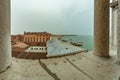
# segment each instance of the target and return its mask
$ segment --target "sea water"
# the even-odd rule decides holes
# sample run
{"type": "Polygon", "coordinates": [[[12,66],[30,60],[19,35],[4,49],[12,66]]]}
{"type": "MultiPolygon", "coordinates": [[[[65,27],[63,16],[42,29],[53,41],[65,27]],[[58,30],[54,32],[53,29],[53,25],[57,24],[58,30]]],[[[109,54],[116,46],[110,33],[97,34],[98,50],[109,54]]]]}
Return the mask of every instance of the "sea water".
{"type": "Polygon", "coordinates": [[[93,36],[89,35],[76,35],[74,36],[63,36],[62,39],[65,40],[69,41],[70,42],[82,42],[83,44],[83,45],[79,47],[82,47],[88,50],[89,51],[93,50],[93,36]]]}

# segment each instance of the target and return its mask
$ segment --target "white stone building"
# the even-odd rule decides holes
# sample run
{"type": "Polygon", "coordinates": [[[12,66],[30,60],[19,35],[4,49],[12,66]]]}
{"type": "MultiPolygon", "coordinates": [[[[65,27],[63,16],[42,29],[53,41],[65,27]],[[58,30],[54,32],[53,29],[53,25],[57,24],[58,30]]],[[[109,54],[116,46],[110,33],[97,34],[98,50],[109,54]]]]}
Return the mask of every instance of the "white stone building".
{"type": "Polygon", "coordinates": [[[31,46],[26,50],[24,51],[27,52],[34,52],[39,53],[37,52],[42,53],[46,53],[47,52],[47,48],[42,46],[31,46]]]}

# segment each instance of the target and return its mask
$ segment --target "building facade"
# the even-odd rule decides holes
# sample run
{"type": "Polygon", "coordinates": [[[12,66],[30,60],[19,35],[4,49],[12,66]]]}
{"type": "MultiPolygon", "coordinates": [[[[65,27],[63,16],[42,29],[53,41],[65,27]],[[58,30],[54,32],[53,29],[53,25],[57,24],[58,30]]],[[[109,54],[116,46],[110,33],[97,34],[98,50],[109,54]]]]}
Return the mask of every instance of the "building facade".
{"type": "Polygon", "coordinates": [[[59,36],[57,35],[51,35],[50,40],[58,40],[59,38],[59,36]]]}
{"type": "Polygon", "coordinates": [[[51,34],[46,32],[24,32],[24,42],[30,44],[28,45],[32,45],[35,46],[33,45],[40,46],[46,46],[47,41],[50,40],[51,34]]]}
{"type": "Polygon", "coordinates": [[[47,53],[47,48],[42,46],[43,47],[39,46],[33,46],[29,47],[29,48],[25,50],[25,52],[29,52],[40,53],[47,53]]]}

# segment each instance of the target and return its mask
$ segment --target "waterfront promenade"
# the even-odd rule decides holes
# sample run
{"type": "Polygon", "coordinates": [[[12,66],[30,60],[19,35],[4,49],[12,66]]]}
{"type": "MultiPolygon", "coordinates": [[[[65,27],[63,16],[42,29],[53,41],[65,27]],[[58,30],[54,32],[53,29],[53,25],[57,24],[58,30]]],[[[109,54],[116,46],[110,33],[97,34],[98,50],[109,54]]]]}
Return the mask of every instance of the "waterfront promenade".
{"type": "Polygon", "coordinates": [[[47,43],[47,55],[48,59],[50,57],[57,57],[61,56],[74,54],[83,52],[87,52],[86,51],[84,48],[77,46],[70,44],[72,43],[66,42],[65,42],[57,40],[49,40],[47,43]]]}

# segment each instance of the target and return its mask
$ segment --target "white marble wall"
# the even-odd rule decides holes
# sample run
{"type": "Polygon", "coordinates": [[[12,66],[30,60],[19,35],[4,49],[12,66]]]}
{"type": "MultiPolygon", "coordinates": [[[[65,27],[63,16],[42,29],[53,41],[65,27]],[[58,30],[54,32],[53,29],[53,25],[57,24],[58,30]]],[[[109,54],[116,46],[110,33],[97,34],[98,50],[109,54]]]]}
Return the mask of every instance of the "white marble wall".
{"type": "Polygon", "coordinates": [[[7,67],[11,65],[11,45],[10,30],[10,0],[0,0],[0,72],[4,71],[8,68],[7,67]]]}
{"type": "Polygon", "coordinates": [[[25,49],[25,52],[31,52],[42,53],[46,53],[47,52],[47,48],[46,47],[38,46],[33,46],[29,47],[26,51],[25,49]]]}

